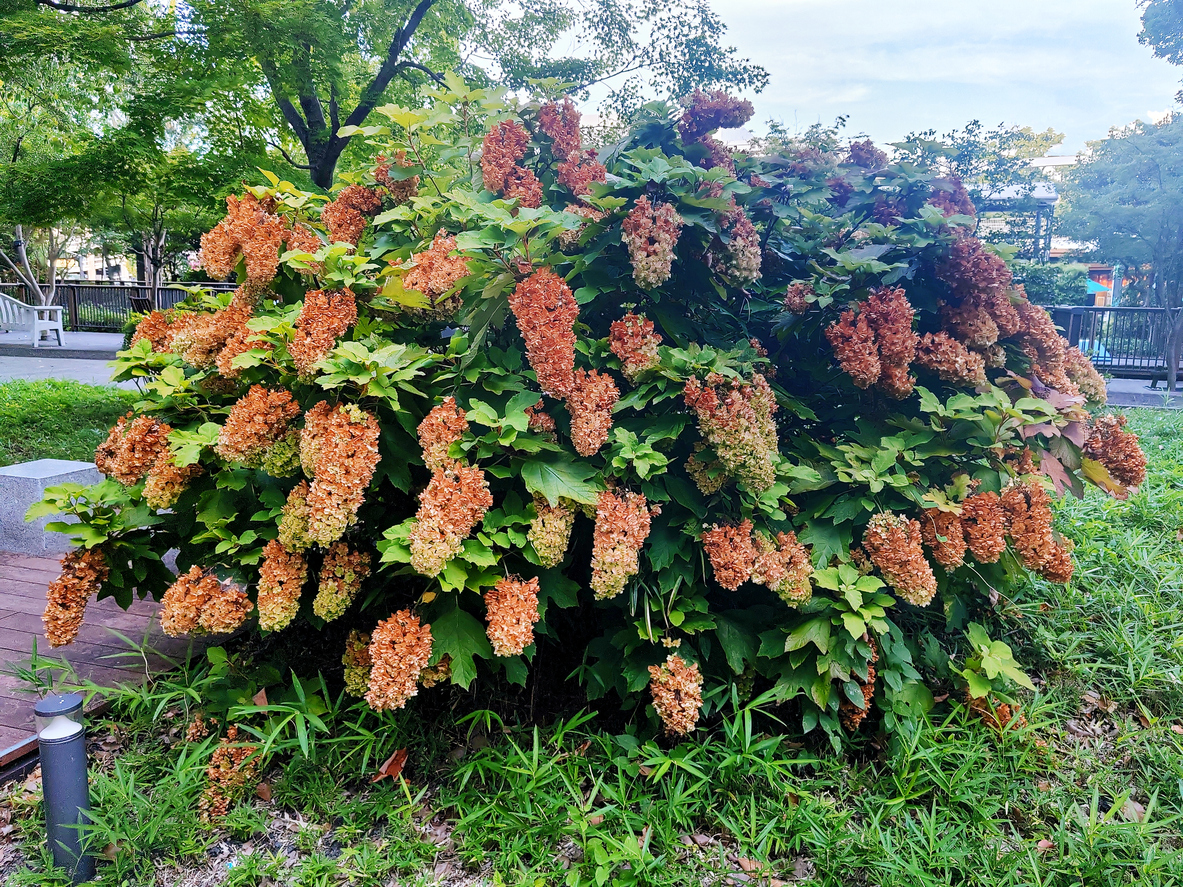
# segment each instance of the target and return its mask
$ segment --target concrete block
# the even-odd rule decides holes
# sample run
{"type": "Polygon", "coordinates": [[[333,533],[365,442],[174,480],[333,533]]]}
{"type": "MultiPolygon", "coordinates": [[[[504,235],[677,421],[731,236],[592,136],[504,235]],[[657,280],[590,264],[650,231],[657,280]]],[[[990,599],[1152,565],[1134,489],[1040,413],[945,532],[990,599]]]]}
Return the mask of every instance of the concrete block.
{"type": "Polygon", "coordinates": [[[65,483],[92,484],[101,480],[102,476],[93,463],[58,459],[41,459],[0,468],[0,551],[34,555],[59,554],[71,548],[68,535],[45,531],[45,524],[57,520],[75,520],[58,516],[49,516],[25,523],[24,516],[30,505],[42,498],[46,488],[65,483]]]}

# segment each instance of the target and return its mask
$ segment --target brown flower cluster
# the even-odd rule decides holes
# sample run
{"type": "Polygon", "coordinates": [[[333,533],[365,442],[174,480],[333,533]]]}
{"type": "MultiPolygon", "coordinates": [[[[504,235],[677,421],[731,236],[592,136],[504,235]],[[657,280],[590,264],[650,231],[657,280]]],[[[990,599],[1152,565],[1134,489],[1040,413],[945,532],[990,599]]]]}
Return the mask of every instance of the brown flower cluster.
{"type": "Polygon", "coordinates": [[[953,175],[949,179],[936,181],[927,202],[941,211],[943,215],[947,218],[953,215],[963,215],[972,216],[976,215],[976,209],[960,177],[953,175]]]}
{"type": "Polygon", "coordinates": [[[686,404],[696,412],[700,432],[713,449],[729,475],[756,492],[761,492],[773,484],[779,456],[777,430],[773,416],[777,408],[775,397],[765,378],[754,373],[750,382],[727,378],[717,374],[710,374],[704,385],[694,376],[686,384],[684,394],[686,404]]]}
{"type": "Polygon", "coordinates": [[[777,534],[775,542],[762,533],[756,533],[755,540],[758,552],[752,571],[752,582],[765,586],[779,596],[787,606],[796,607],[811,599],[813,569],[809,552],[798,540],[794,532],[782,532],[777,534]]]}
{"type": "Polygon", "coordinates": [[[425,666],[420,672],[418,679],[419,684],[425,689],[429,689],[451,678],[452,672],[452,663],[451,656],[445,652],[434,665],[425,666]]]}
{"type": "Polygon", "coordinates": [[[420,674],[430,661],[432,649],[432,637],[429,625],[421,625],[419,618],[408,610],[400,610],[378,624],[372,632],[369,650],[371,665],[366,701],[374,710],[390,710],[399,709],[418,692],[417,682],[420,674]]]}
{"type": "Polygon", "coordinates": [[[925,369],[935,374],[942,380],[958,386],[974,386],[983,385],[987,382],[985,362],[981,354],[970,350],[963,344],[942,331],[935,333],[926,333],[920,340],[917,352],[916,362],[925,369]]]}
{"type": "Polygon", "coordinates": [[[313,544],[308,533],[311,514],[308,503],[309,484],[305,481],[300,481],[289,493],[281,514],[278,530],[278,542],[290,551],[301,552],[306,550],[313,544]]]}
{"type": "Polygon", "coordinates": [[[554,436],[557,427],[553,418],[544,408],[544,401],[540,398],[537,404],[526,407],[524,411],[527,417],[529,429],[540,434],[554,436]]]}
{"type": "Polygon", "coordinates": [[[333,201],[323,207],[320,219],[328,230],[331,243],[347,243],[356,247],[370,218],[379,213],[382,203],[378,190],[355,184],[344,187],[333,201]]]}
{"type": "Polygon", "coordinates": [[[186,466],[178,466],[171,452],[166,447],[160,453],[147,474],[143,491],[145,501],[152,509],[163,510],[171,508],[188,487],[191,481],[202,473],[202,467],[196,463],[186,466]]]}
{"type": "Polygon", "coordinates": [[[155,310],[143,316],[137,325],[130,342],[132,346],[143,340],[149,341],[154,352],[160,353],[169,351],[174,330],[174,318],[178,319],[182,318],[191,319],[194,315],[190,313],[168,312],[155,310]]]}
{"type": "Polygon", "coordinates": [[[237,725],[231,725],[212,754],[206,772],[208,783],[198,803],[199,811],[203,821],[208,822],[220,819],[225,816],[231,804],[243,796],[257,777],[257,760],[253,757],[258,747],[239,742],[239,731],[237,725]]]}
{"type": "Polygon", "coordinates": [[[988,491],[971,495],[963,502],[960,520],[967,547],[976,560],[981,563],[993,563],[998,561],[1006,546],[1007,522],[1001,500],[997,493],[988,491]]]}
{"type": "Polygon", "coordinates": [[[696,442],[693,446],[693,450],[685,464],[686,471],[700,491],[705,495],[710,496],[717,492],[725,486],[729,479],[729,475],[726,469],[719,460],[702,456],[707,446],[702,442],[696,442]]]}
{"type": "Polygon", "coordinates": [[[843,694],[840,698],[839,709],[839,717],[844,729],[853,733],[861,724],[869,712],[870,706],[874,693],[874,687],[877,675],[875,664],[878,659],[876,644],[871,642],[871,657],[867,665],[867,677],[865,681],[857,676],[853,675],[862,692],[863,704],[861,708],[843,694]]]}
{"type": "Polygon", "coordinates": [[[91,595],[97,593],[109,575],[110,569],[103,552],[99,548],[70,550],[61,560],[61,574],[48,586],[46,607],[42,617],[46,637],[52,647],[67,645],[75,640],[84,618],[85,609],[91,595]]]}
{"type": "Polygon", "coordinates": [[[410,534],[411,565],[421,575],[433,577],[440,573],[448,561],[460,551],[466,538],[481,521],[493,502],[484,473],[479,467],[473,467],[457,462],[435,469],[428,485],[420,496],[415,525],[410,534]]]}
{"type": "Polygon", "coordinates": [[[301,552],[287,549],[278,540],[271,540],[264,548],[258,585],[257,604],[259,615],[259,627],[266,631],[278,631],[288,626],[297,614],[302,590],[308,575],[308,564],[301,552]]]}
{"type": "Polygon", "coordinates": [[[524,581],[517,576],[500,579],[494,588],[485,593],[484,600],[487,611],[487,635],[497,656],[519,656],[534,640],[533,626],[539,619],[538,603],[539,583],[537,577],[524,581]]]}
{"type": "Polygon", "coordinates": [[[220,433],[214,450],[223,460],[250,465],[258,465],[265,451],[287,434],[291,421],[300,415],[301,409],[287,389],[269,389],[261,385],[253,385],[244,396],[235,402],[220,433]]]}
{"type": "Polygon", "coordinates": [[[556,506],[551,507],[544,498],[536,496],[534,500],[535,516],[531,522],[527,537],[539,559],[540,565],[546,568],[553,568],[562,562],[565,557],[576,515],[575,503],[561,498],[556,506]]]}
{"type": "Polygon", "coordinates": [[[613,379],[607,374],[593,370],[589,372],[581,368],[576,371],[574,384],[566,402],[571,416],[571,434],[573,445],[579,454],[586,457],[594,455],[607,440],[612,426],[612,411],[619,397],[619,391],[613,379]]]}
{"type": "Polygon", "coordinates": [[[542,267],[517,285],[508,300],[517,324],[526,344],[528,359],[544,392],[556,397],[563,397],[570,393],[574,380],[574,352],[576,339],[573,328],[579,313],[578,306],[568,285],[548,267],[542,267]]]}
{"type": "Polygon", "coordinates": [[[301,437],[301,462],[312,467],[313,481],[306,496],[309,513],[308,538],[323,546],[327,546],[341,537],[347,527],[354,522],[380,458],[378,451],[379,426],[374,416],[356,405],[339,405],[333,408],[326,402],[321,402],[305,414],[305,427],[301,437]]]}
{"type": "Polygon", "coordinates": [[[872,140],[868,139],[861,141],[851,142],[845,163],[853,164],[866,169],[878,169],[888,164],[888,158],[885,152],[876,147],[872,140]]]}
{"type": "MultiPolygon", "coordinates": [[[[569,204],[564,208],[564,212],[580,216],[592,222],[600,222],[606,217],[606,213],[600,210],[579,204],[569,204]]],[[[582,232],[586,227],[586,223],[577,228],[564,230],[559,235],[559,241],[562,249],[571,249],[578,245],[582,232]]]]}
{"type": "Polygon", "coordinates": [[[955,569],[963,564],[967,548],[967,544],[959,514],[934,508],[925,509],[920,520],[921,533],[924,544],[931,550],[934,560],[948,570],[955,569]]]}
{"type": "Polygon", "coordinates": [[[292,341],[287,346],[300,375],[311,375],[317,366],[335,346],[338,338],[356,323],[358,317],[355,296],[350,290],[333,291],[313,290],[306,293],[301,310],[296,322],[292,341]]]}
{"type": "Polygon", "coordinates": [[[1111,477],[1119,483],[1129,488],[1136,488],[1145,481],[1147,461],[1135,433],[1125,430],[1127,418],[1118,414],[1097,416],[1083,450],[1083,455],[1100,463],[1107,469],[1111,477]]]}
{"type": "Polygon", "coordinates": [[[131,420],[132,413],[120,418],[110,432],[107,439],[95,450],[95,466],[104,474],[114,478],[128,486],[133,486],[144,478],[162,453],[168,453],[168,437],[172,427],[144,414],[131,420]]]}
{"type": "Polygon", "coordinates": [[[676,247],[684,221],[671,204],[652,205],[647,196],[641,195],[622,223],[622,239],[628,249],[633,269],[634,282],[643,290],[651,290],[666,282],[671,275],[676,247]]]}
{"type": "Polygon", "coordinates": [[[318,592],[312,603],[315,615],[328,622],[339,618],[356,598],[362,583],[370,574],[370,555],[365,552],[353,550],[342,540],[331,545],[325,555],[319,576],[318,592]]]}
{"type": "Polygon", "coordinates": [[[722,261],[721,274],[735,285],[742,286],[751,283],[760,278],[761,274],[762,251],[759,233],[742,207],[737,206],[723,215],[720,221],[720,232],[728,235],[728,239],[722,246],[721,255],[722,261]]]}
{"type": "Polygon", "coordinates": [[[374,176],[377,183],[386,190],[395,204],[400,205],[417,196],[420,177],[415,175],[400,179],[390,176],[392,166],[407,168],[414,164],[407,162],[405,151],[400,150],[395,152],[390,160],[380,154],[376,159],[378,163],[374,171],[374,176]]]}
{"type": "MultiPolygon", "coordinates": [[[[172,350],[191,366],[201,369],[215,366],[221,353],[234,338],[243,336],[246,322],[251,319],[253,312],[251,306],[242,302],[232,302],[228,307],[214,312],[189,315],[192,319],[172,334],[172,350]]],[[[236,354],[243,351],[236,349],[236,354]]]]}
{"type": "Polygon", "coordinates": [[[619,495],[611,490],[600,493],[597,503],[593,544],[591,586],[597,599],[613,598],[622,591],[629,579],[639,571],[639,551],[650,531],[651,516],[661,512],[657,507],[649,508],[644,494],[628,492],[619,495]]]}
{"type": "Polygon", "coordinates": [[[936,276],[950,288],[951,298],[942,307],[941,314],[946,331],[972,348],[983,350],[995,345],[999,339],[1011,336],[1019,331],[1020,318],[1007,294],[1012,285],[1012,274],[1002,259],[987,250],[977,238],[963,237],[955,242],[942,262],[936,267],[936,276]]]}
{"type": "Polygon", "coordinates": [[[464,410],[458,407],[454,397],[449,396],[430,411],[417,428],[419,442],[422,449],[424,463],[432,471],[445,467],[455,461],[447,454],[452,444],[460,440],[469,427],[464,410]]]}
{"type": "Polygon", "coordinates": [[[758,552],[752,540],[753,527],[750,521],[746,519],[734,526],[716,524],[704,531],[701,538],[703,547],[711,564],[715,580],[723,587],[731,591],[737,590],[739,586],[751,578],[758,552]]]}
{"type": "Polygon", "coordinates": [[[931,568],[924,556],[921,544],[921,529],[918,521],[907,519],[891,513],[882,512],[873,516],[864,535],[863,546],[871,560],[883,575],[886,582],[901,599],[916,606],[926,607],[935,595],[938,586],[931,568]]]}
{"type": "Polygon", "coordinates": [[[228,379],[235,379],[242,373],[242,367],[235,365],[235,359],[240,356],[256,349],[271,351],[273,347],[268,343],[260,341],[257,333],[249,328],[244,320],[240,327],[226,340],[225,344],[216,356],[214,364],[220,374],[228,379]]]}
{"type": "Polygon", "coordinates": [[[210,231],[201,236],[200,264],[212,278],[219,279],[226,278],[234,272],[240,253],[243,257],[248,280],[264,286],[274,278],[278,270],[280,245],[290,235],[284,223],[274,212],[274,204],[270,201],[261,202],[250,194],[241,197],[231,196],[227,198],[227,216],[210,231]]]}
{"type": "Polygon", "coordinates": [[[558,158],[564,158],[582,149],[582,137],[580,127],[581,115],[569,97],[564,97],[561,102],[548,101],[539,107],[538,120],[541,130],[553,141],[553,154],[558,158]]]}
{"type": "Polygon", "coordinates": [[[704,91],[697,89],[684,101],[685,109],[677,127],[684,143],[696,141],[720,128],[733,128],[740,127],[750,119],[754,113],[754,107],[750,101],[731,97],[723,90],[704,91]]]}
{"type": "Polygon", "coordinates": [[[522,206],[535,208],[540,206],[542,197],[541,184],[533,172],[518,165],[518,161],[524,157],[530,137],[517,121],[506,120],[493,127],[483,140],[481,163],[483,182],[486,189],[507,199],[519,199],[522,206]]]}
{"type": "Polygon", "coordinates": [[[1085,355],[1075,346],[1070,346],[1065,350],[1064,367],[1066,374],[1089,403],[1096,405],[1105,405],[1107,401],[1107,388],[1104,378],[1096,369],[1089,358],[1085,355]]]}
{"type": "Polygon", "coordinates": [[[364,697],[369,689],[370,675],[372,664],[369,651],[371,640],[370,634],[352,630],[347,637],[345,651],[342,657],[345,688],[350,695],[357,697],[364,697]]]}
{"type": "Polygon", "coordinates": [[[1050,506],[1050,497],[1042,485],[1035,481],[1020,481],[1011,484],[1002,493],[1001,502],[1008,524],[1010,538],[1025,567],[1039,573],[1050,581],[1065,583],[1070,579],[1073,569],[1070,552],[1057,540],[1052,527],[1053,518],[1050,506]]]}
{"type": "Polygon", "coordinates": [[[791,283],[787,288],[784,303],[785,309],[794,314],[800,315],[805,313],[810,305],[809,297],[817,295],[810,284],[802,282],[791,283]]]}
{"type": "Polygon", "coordinates": [[[423,293],[431,301],[431,310],[449,315],[455,312],[460,306],[459,294],[448,295],[458,281],[469,275],[469,258],[451,255],[457,248],[456,238],[440,231],[435,236],[429,249],[411,255],[412,266],[403,279],[404,287],[423,293]]]}
{"type": "Polygon", "coordinates": [[[1020,319],[1020,327],[1015,337],[1024,353],[1031,361],[1031,373],[1044,384],[1062,393],[1076,395],[1080,392],[1067,374],[1067,342],[1059,334],[1047,310],[1023,298],[1014,305],[1020,319]]]}
{"type": "Polygon", "coordinates": [[[212,722],[207,722],[199,711],[188,725],[186,732],[185,741],[191,743],[199,742],[210,735],[210,726],[212,722]]]}
{"type": "Polygon", "coordinates": [[[671,654],[663,665],[649,667],[650,679],[649,686],[655,710],[662,721],[666,733],[671,736],[685,736],[695,728],[702,703],[702,676],[696,663],[687,664],[679,655],[671,654]]]}
{"type": "Polygon", "coordinates": [[[241,588],[231,581],[221,581],[214,575],[194,565],[188,573],[178,577],[165,593],[162,600],[161,625],[165,633],[171,636],[177,636],[199,629],[214,634],[226,634],[234,631],[244,623],[254,606],[241,588]]]}
{"type": "Polygon", "coordinates": [[[299,445],[301,434],[300,430],[292,429],[287,435],[276,442],[265,451],[261,466],[266,473],[277,478],[289,477],[300,471],[299,445]]]}
{"type": "Polygon", "coordinates": [[[640,374],[658,364],[659,360],[658,348],[662,341],[662,336],[655,331],[653,322],[643,316],[629,313],[619,320],[612,322],[610,329],[609,347],[612,353],[620,360],[622,372],[630,384],[635,385],[640,374]]]}
{"type": "Polygon", "coordinates": [[[849,374],[857,387],[866,388],[875,383],[889,396],[896,399],[904,399],[912,393],[915,382],[909,371],[920,341],[912,328],[915,313],[902,288],[874,290],[867,300],[858,304],[857,317],[854,309],[844,310],[839,320],[826,328],[826,335],[843,370],[849,374]]]}
{"type": "Polygon", "coordinates": [[[557,166],[557,178],[559,183],[570,190],[575,196],[582,196],[590,193],[590,183],[606,181],[606,167],[598,161],[595,150],[575,152],[557,166]]]}

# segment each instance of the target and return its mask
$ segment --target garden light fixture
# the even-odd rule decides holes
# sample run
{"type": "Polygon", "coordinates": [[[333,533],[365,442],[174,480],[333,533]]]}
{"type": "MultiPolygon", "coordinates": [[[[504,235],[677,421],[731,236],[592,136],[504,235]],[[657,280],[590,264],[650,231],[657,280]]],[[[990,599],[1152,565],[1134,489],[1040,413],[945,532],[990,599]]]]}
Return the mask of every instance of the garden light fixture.
{"type": "Polygon", "coordinates": [[[83,696],[79,694],[49,695],[34,706],[40,757],[48,842],[55,864],[71,872],[73,883],[78,884],[91,880],[96,872],[94,859],[84,853],[81,827],[86,821],[85,813],[90,808],[87,775],[85,730],[82,721],[83,696]]]}

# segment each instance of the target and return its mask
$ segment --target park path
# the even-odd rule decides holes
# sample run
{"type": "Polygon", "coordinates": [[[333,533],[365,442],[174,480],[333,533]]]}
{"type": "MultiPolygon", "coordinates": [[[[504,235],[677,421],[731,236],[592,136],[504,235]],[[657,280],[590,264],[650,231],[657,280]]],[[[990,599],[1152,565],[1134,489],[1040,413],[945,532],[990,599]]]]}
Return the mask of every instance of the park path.
{"type": "MultiPolygon", "coordinates": [[[[164,656],[182,659],[189,647],[188,639],[164,637],[155,616],[159,605],[152,601],[136,601],[128,611],[121,610],[112,598],[90,602],[77,641],[68,646],[52,650],[44,637],[41,616],[44,609],[48,584],[60,573],[57,558],[0,553],[0,768],[20,758],[35,746],[32,708],[36,698],[13,673],[15,667],[27,667],[35,641],[38,656],[68,663],[79,678],[88,679],[103,687],[142,682],[149,671],[156,672],[170,667],[164,656]],[[142,645],[144,641],[161,655],[128,655],[130,647],[118,634],[142,645]]],[[[59,685],[70,682],[59,678],[59,685]]]]}

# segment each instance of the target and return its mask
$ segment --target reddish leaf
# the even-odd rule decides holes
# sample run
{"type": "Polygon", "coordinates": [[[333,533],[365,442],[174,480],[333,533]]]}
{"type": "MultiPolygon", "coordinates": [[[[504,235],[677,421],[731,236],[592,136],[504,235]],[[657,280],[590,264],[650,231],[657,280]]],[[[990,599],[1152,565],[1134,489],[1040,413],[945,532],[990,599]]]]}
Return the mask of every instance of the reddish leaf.
{"type": "Polygon", "coordinates": [[[263,802],[270,802],[272,797],[272,792],[268,783],[262,782],[256,787],[256,794],[263,802]]]}
{"type": "Polygon", "coordinates": [[[1070,476],[1058,459],[1046,451],[1041,451],[1039,469],[1052,480],[1058,494],[1062,496],[1066,489],[1071,489],[1072,481],[1070,476]]]}
{"type": "Polygon", "coordinates": [[[1056,845],[1055,843],[1047,839],[1042,839],[1037,843],[1036,848],[1039,852],[1044,853],[1054,849],[1056,845]]]}
{"type": "Polygon", "coordinates": [[[264,707],[268,706],[268,701],[265,688],[258,691],[252,698],[252,702],[257,706],[264,707]]]}
{"type": "Polygon", "coordinates": [[[371,779],[371,783],[375,783],[386,776],[396,780],[400,775],[408,757],[408,753],[406,749],[397,749],[392,754],[379,768],[377,774],[371,779]]]}

